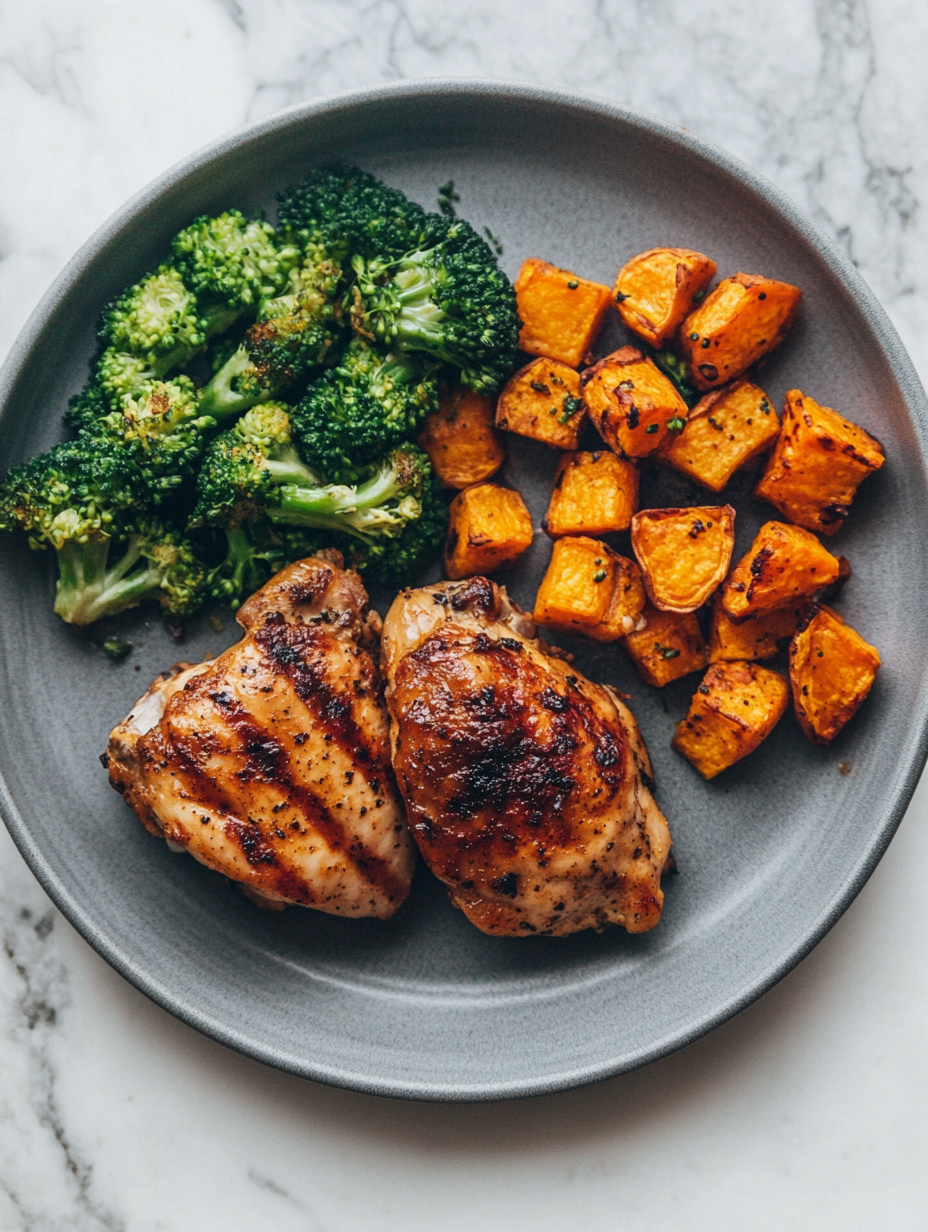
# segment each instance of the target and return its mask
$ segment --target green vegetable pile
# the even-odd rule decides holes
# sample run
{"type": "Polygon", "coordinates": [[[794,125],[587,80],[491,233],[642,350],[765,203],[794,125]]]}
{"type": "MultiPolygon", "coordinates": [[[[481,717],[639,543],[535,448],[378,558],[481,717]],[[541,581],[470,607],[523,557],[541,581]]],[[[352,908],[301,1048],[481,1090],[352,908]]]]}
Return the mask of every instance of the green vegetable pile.
{"type": "Polygon", "coordinates": [[[65,621],[83,626],[152,598],[175,620],[191,615],[209,598],[238,604],[286,564],[326,547],[339,547],[350,564],[380,584],[399,584],[437,551],[447,530],[447,507],[427,457],[413,442],[423,419],[438,406],[439,381],[454,380],[481,392],[497,391],[512,369],[519,334],[514,291],[487,243],[450,209],[434,215],[356,167],[334,166],[317,171],[278,198],[278,227],[235,211],[198,219],[175,237],[166,259],[105,309],[99,329],[100,347],[86,388],[72,399],[64,420],[76,437],[12,470],[0,488],[0,530],[25,532],[31,547],[56,551],[59,571],[55,611],[65,621]]]}

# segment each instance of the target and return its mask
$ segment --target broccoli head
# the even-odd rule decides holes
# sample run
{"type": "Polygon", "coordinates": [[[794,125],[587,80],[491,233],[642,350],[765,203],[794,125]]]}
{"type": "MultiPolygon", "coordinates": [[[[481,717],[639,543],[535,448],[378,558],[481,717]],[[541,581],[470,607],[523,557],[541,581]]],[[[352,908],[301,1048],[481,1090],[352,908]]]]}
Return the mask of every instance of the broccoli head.
{"type": "Polygon", "coordinates": [[[427,231],[419,248],[394,261],[353,259],[359,296],[352,309],[352,321],[357,331],[391,347],[425,352],[460,369],[462,383],[483,393],[497,390],[512,371],[520,330],[514,289],[487,243],[465,221],[429,214],[427,231]]]}
{"type": "Polygon", "coordinates": [[[128,289],[104,310],[99,335],[105,346],[142,358],[163,373],[195,352],[205,341],[202,329],[196,296],[187,288],[179,271],[169,264],[163,264],[155,272],[128,289]]]}
{"type": "Polygon", "coordinates": [[[203,391],[202,410],[217,415],[236,413],[285,391],[293,383],[324,362],[333,350],[338,334],[341,311],[337,298],[342,272],[318,243],[309,243],[301,268],[290,271],[286,293],[261,302],[256,322],[249,328],[241,345],[232,353],[203,391]]]}
{"type": "Polygon", "coordinates": [[[148,381],[121,400],[120,409],[84,425],[80,434],[98,449],[120,449],[128,454],[141,472],[151,504],[157,505],[190,475],[203,453],[216,423],[216,419],[201,414],[195,385],[188,377],[179,376],[170,381],[148,381]]]}
{"type": "Polygon", "coordinates": [[[198,500],[191,519],[191,526],[238,527],[243,523],[262,518],[268,509],[279,501],[283,484],[314,488],[318,483],[317,477],[302,461],[292,444],[288,409],[281,403],[267,403],[251,408],[233,428],[216,437],[206,452],[197,482],[198,500]]]}
{"type": "Polygon", "coordinates": [[[64,419],[67,426],[77,432],[93,427],[113,411],[110,399],[98,381],[92,381],[79,393],[70,398],[64,419]]]}
{"type": "Polygon", "coordinates": [[[358,337],[352,341],[338,365],[314,382],[291,415],[294,434],[310,464],[317,467],[332,480],[349,480],[392,447],[413,436],[425,417],[439,406],[437,379],[427,371],[430,365],[420,357],[397,351],[390,354],[358,337]]]}
{"type": "Polygon", "coordinates": [[[188,614],[202,602],[205,572],[189,542],[168,524],[137,515],[147,495],[144,478],[126,450],[105,447],[85,439],[60,445],[11,472],[0,492],[0,529],[26,531],[31,548],[54,548],[60,570],[54,611],[67,622],[84,625],[134,606],[146,598],[157,599],[172,615],[188,614]],[[112,559],[114,545],[118,559],[112,559]]]}
{"type": "Polygon", "coordinates": [[[277,234],[272,226],[259,218],[247,219],[239,210],[231,210],[216,217],[202,216],[175,237],[172,247],[173,259],[185,283],[205,306],[223,304],[230,314],[227,324],[231,324],[234,317],[250,308],[256,309],[261,300],[279,294],[286,283],[289,272],[300,262],[300,248],[277,234]]]}
{"type": "Polygon", "coordinates": [[[426,222],[426,215],[422,207],[409,201],[401,191],[387,187],[370,174],[350,166],[334,165],[315,170],[301,183],[289,189],[278,197],[278,215],[281,225],[292,229],[320,233],[328,247],[343,260],[356,253],[366,260],[378,258],[397,258],[418,247],[426,222]]]}

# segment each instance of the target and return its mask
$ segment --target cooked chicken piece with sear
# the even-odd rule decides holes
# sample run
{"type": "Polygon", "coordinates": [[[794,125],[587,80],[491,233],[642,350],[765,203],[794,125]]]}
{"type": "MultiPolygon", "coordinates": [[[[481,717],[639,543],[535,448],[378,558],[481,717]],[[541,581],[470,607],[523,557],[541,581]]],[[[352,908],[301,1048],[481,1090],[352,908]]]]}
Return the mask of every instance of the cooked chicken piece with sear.
{"type": "Polygon", "coordinates": [[[635,934],[655,927],[664,903],[659,879],[671,856],[669,829],[651,794],[652,768],[633,716],[614,689],[592,683],[536,639],[533,622],[509,601],[504,590],[482,577],[401,592],[388,612],[383,631],[383,667],[387,682],[394,767],[413,833],[429,867],[448,887],[452,901],[484,932],[499,936],[563,935],[616,922],[635,934]]]}
{"type": "Polygon", "coordinates": [[[246,636],[216,659],[193,666],[182,664],[160,677],[111,735],[105,761],[114,787],[123,794],[147,829],[243,886],[251,897],[267,907],[293,903],[348,917],[391,917],[409,893],[415,854],[390,771],[387,717],[380,676],[371,653],[376,653],[380,624],[357,573],[343,569],[340,553],[326,552],[287,567],[245,603],[236,616],[246,636]]]}

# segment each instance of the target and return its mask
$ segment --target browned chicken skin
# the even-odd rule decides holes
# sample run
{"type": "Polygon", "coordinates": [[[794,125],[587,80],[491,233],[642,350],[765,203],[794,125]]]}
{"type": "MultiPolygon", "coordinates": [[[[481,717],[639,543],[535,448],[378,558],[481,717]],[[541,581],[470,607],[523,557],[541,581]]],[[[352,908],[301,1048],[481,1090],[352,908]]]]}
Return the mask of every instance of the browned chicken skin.
{"type": "Polygon", "coordinates": [[[106,757],[111,780],[148,829],[245,887],[250,896],[267,906],[298,904],[349,917],[390,917],[408,896],[415,855],[389,766],[388,721],[379,673],[370,652],[377,645],[380,622],[356,573],[343,569],[341,555],[332,551],[290,565],[247,601],[236,615],[246,632],[242,640],[215,660],[192,666],[182,664],[160,677],[111,736],[106,757]]]}
{"type": "Polygon", "coordinates": [[[451,898],[482,931],[500,936],[563,935],[616,922],[635,934],[653,928],[659,919],[664,901],[659,880],[671,854],[669,829],[648,788],[652,769],[634,719],[615,691],[592,683],[534,638],[534,626],[493,583],[479,577],[400,593],[384,623],[383,661],[392,726],[393,764],[415,838],[429,867],[449,888],[451,898]]]}

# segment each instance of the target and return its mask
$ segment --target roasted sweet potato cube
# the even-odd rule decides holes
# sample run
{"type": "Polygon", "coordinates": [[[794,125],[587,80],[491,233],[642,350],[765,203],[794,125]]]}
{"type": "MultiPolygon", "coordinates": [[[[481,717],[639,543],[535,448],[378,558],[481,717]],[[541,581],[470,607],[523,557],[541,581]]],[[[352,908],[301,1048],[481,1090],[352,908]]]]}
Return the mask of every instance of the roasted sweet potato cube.
{"type": "Polygon", "coordinates": [[[807,737],[817,744],[829,745],[858,709],[872,687],[881,660],[876,648],[868,643],[831,608],[822,605],[797,632],[790,647],[790,681],[796,715],[807,737]]]}
{"type": "Polygon", "coordinates": [[[680,346],[697,389],[706,390],[721,386],[743,373],[748,367],[781,343],[787,336],[799,307],[802,292],[793,285],[756,275],[738,273],[719,284],[683,323],[680,333],[680,346]]]}
{"type": "Polygon", "coordinates": [[[643,573],[645,585],[650,601],[661,610],[681,613],[694,611],[703,605],[725,578],[729,568],[735,539],[734,527],[735,511],[731,505],[643,510],[632,518],[631,539],[633,551],[643,573]]]}
{"type": "Polygon", "coordinates": [[[730,661],[755,661],[769,658],[787,648],[793,635],[810,610],[812,601],[800,601],[783,608],[764,613],[736,624],[729,619],[721,605],[720,595],[717,594],[713,607],[709,639],[709,662],[730,661]]]}
{"type": "Polygon", "coordinates": [[[632,459],[646,456],[656,451],[669,431],[679,431],[683,426],[688,414],[688,408],[674,385],[660,370],[635,347],[626,345],[583,372],[583,399],[592,422],[607,445],[620,455],[632,459]]]}
{"type": "Polygon", "coordinates": [[[600,542],[586,537],[570,537],[556,541],[550,563],[536,597],[534,616],[536,622],[561,633],[582,635],[604,642],[616,640],[635,626],[645,605],[645,594],[638,566],[600,542]]]}
{"type": "Polygon", "coordinates": [[[654,347],[659,348],[670,340],[685,317],[693,309],[695,300],[706,288],[716,272],[716,263],[699,252],[680,248],[663,247],[649,250],[631,258],[619,272],[613,290],[618,311],[627,327],[654,347]]]}
{"type": "Polygon", "coordinates": [[[754,494],[772,504],[792,522],[825,535],[832,535],[841,527],[860,482],[884,464],[883,447],[863,429],[798,390],[791,390],[786,395],[782,431],[754,494]]]}
{"type": "Polygon", "coordinates": [[[574,366],[579,365],[592,347],[611,298],[611,291],[607,286],[581,278],[567,270],[560,269],[541,260],[530,258],[524,262],[515,283],[518,312],[522,322],[519,344],[522,351],[552,359],[574,366]]]}
{"type": "Polygon", "coordinates": [[[732,571],[722,590],[722,605],[728,617],[736,623],[749,617],[794,603],[813,594],[837,580],[841,571],[840,562],[807,530],[771,520],[762,526],[749,550],[732,571]]]}
{"type": "Polygon", "coordinates": [[[585,414],[579,375],[574,369],[560,362],[546,359],[537,359],[518,371],[509,381],[499,397],[496,414],[496,426],[566,450],[575,450],[585,414]]]}
{"type": "Polygon", "coordinates": [[[685,756],[707,780],[755,750],[770,733],[785,711],[789,696],[789,685],[780,674],[747,662],[725,662],[711,665],[698,688],[686,717],[677,725],[672,746],[685,756]]]}
{"type": "Polygon", "coordinates": [[[768,398],[760,387],[742,378],[719,390],[707,393],[692,410],[681,432],[669,434],[663,441],[659,456],[660,460],[715,492],[721,492],[737,470],[766,450],[777,437],[780,422],[768,398]]]}
{"type": "Polygon", "coordinates": [[[450,579],[459,579],[476,574],[490,573],[509,567],[532,544],[533,532],[531,516],[519,492],[490,483],[483,483],[466,489],[458,494],[451,503],[449,532],[445,552],[445,572],[450,579]]]}
{"type": "Polygon", "coordinates": [[[506,460],[506,452],[501,435],[494,426],[495,407],[493,398],[456,386],[444,388],[441,393],[439,409],[425,419],[417,442],[427,454],[442,485],[449,488],[460,489],[490,478],[506,460]]]}
{"type": "Polygon", "coordinates": [[[694,671],[703,670],[707,664],[707,650],[695,613],[680,614],[662,611],[648,603],[642,613],[643,626],[627,634],[624,640],[625,649],[646,684],[661,687],[694,671]]]}
{"type": "Polygon", "coordinates": [[[581,534],[594,536],[627,529],[638,504],[639,473],[635,465],[604,449],[597,452],[575,452],[564,454],[559,465],[544,525],[545,530],[552,538],[581,534]]]}

